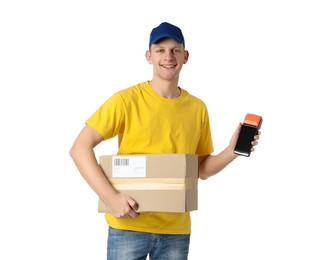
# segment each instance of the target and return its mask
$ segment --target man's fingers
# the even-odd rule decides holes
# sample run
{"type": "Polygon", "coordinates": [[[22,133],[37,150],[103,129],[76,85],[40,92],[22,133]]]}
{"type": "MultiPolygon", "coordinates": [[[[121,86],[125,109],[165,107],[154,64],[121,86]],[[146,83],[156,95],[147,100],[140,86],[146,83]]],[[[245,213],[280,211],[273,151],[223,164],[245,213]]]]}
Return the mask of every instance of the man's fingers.
{"type": "Polygon", "coordinates": [[[136,201],[130,197],[127,196],[126,199],[130,207],[135,211],[138,209],[138,205],[136,201]]]}
{"type": "Polygon", "coordinates": [[[134,211],[133,211],[129,214],[130,218],[135,218],[139,216],[139,213],[138,213],[134,211]]]}
{"type": "Polygon", "coordinates": [[[134,218],[138,216],[140,214],[136,212],[138,208],[138,206],[137,202],[130,198],[127,199],[127,200],[129,204],[131,209],[130,210],[129,216],[132,218],[134,218]]]}

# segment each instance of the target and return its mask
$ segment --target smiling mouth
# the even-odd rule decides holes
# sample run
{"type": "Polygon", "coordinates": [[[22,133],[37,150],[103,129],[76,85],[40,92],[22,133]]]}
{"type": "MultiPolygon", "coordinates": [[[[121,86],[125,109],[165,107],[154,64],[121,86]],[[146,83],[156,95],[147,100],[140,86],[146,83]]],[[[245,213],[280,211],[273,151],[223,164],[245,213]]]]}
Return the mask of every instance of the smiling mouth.
{"type": "Polygon", "coordinates": [[[176,67],[176,65],[160,65],[164,68],[167,68],[168,69],[176,67]]]}

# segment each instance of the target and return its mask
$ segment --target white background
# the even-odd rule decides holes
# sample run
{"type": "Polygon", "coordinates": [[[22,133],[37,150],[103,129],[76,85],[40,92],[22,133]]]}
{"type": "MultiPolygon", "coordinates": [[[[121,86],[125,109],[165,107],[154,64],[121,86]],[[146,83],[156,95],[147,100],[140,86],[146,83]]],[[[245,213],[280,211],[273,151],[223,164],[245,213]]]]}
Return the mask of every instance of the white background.
{"type": "MultiPolygon", "coordinates": [[[[312,0],[304,1],[275,0],[271,1],[174,1],[75,1],[71,0],[43,1],[14,1],[5,0],[0,2],[0,134],[0,236],[1,242],[0,259],[106,259],[107,226],[103,215],[97,213],[97,197],[80,176],[69,155],[70,146],[88,118],[113,92],[151,78],[152,69],[145,59],[150,30],[165,20],[182,27],[190,57],[181,74],[180,86],[205,101],[209,109],[215,152],[220,152],[228,143],[238,123],[243,120],[246,112],[263,115],[262,137],[255,151],[249,158],[241,157],[219,174],[199,184],[199,210],[192,213],[193,232],[189,259],[254,260],[325,259],[324,162],[324,140],[325,34],[325,10],[321,1],[312,0]]],[[[100,144],[96,150],[97,154],[116,152],[116,139],[100,144]]]]}

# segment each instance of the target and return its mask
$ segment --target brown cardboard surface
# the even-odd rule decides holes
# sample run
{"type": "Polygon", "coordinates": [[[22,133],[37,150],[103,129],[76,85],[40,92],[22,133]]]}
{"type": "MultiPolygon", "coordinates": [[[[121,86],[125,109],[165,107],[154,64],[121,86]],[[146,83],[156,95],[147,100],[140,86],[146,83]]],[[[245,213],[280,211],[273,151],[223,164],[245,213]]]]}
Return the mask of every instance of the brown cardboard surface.
{"type": "MultiPolygon", "coordinates": [[[[99,157],[99,163],[104,173],[116,190],[130,196],[136,200],[138,204],[138,212],[185,212],[197,210],[198,205],[198,156],[190,154],[140,154],[138,155],[104,155],[99,157]],[[145,156],[145,177],[132,177],[132,175],[125,177],[112,177],[113,165],[112,158],[141,156],[145,156]]],[[[99,198],[98,212],[103,213],[108,211],[104,203],[99,198]]]]}

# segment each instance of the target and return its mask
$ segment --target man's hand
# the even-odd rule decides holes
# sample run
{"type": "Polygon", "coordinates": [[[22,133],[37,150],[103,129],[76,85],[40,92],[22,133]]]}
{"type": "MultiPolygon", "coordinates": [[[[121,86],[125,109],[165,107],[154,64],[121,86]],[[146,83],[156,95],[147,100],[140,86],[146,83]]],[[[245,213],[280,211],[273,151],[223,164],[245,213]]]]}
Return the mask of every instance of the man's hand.
{"type": "Polygon", "coordinates": [[[135,200],[128,196],[124,194],[120,193],[116,193],[110,200],[109,204],[107,206],[109,210],[109,211],[114,217],[119,218],[135,218],[139,216],[139,213],[135,211],[137,210],[138,206],[135,200]]]}

